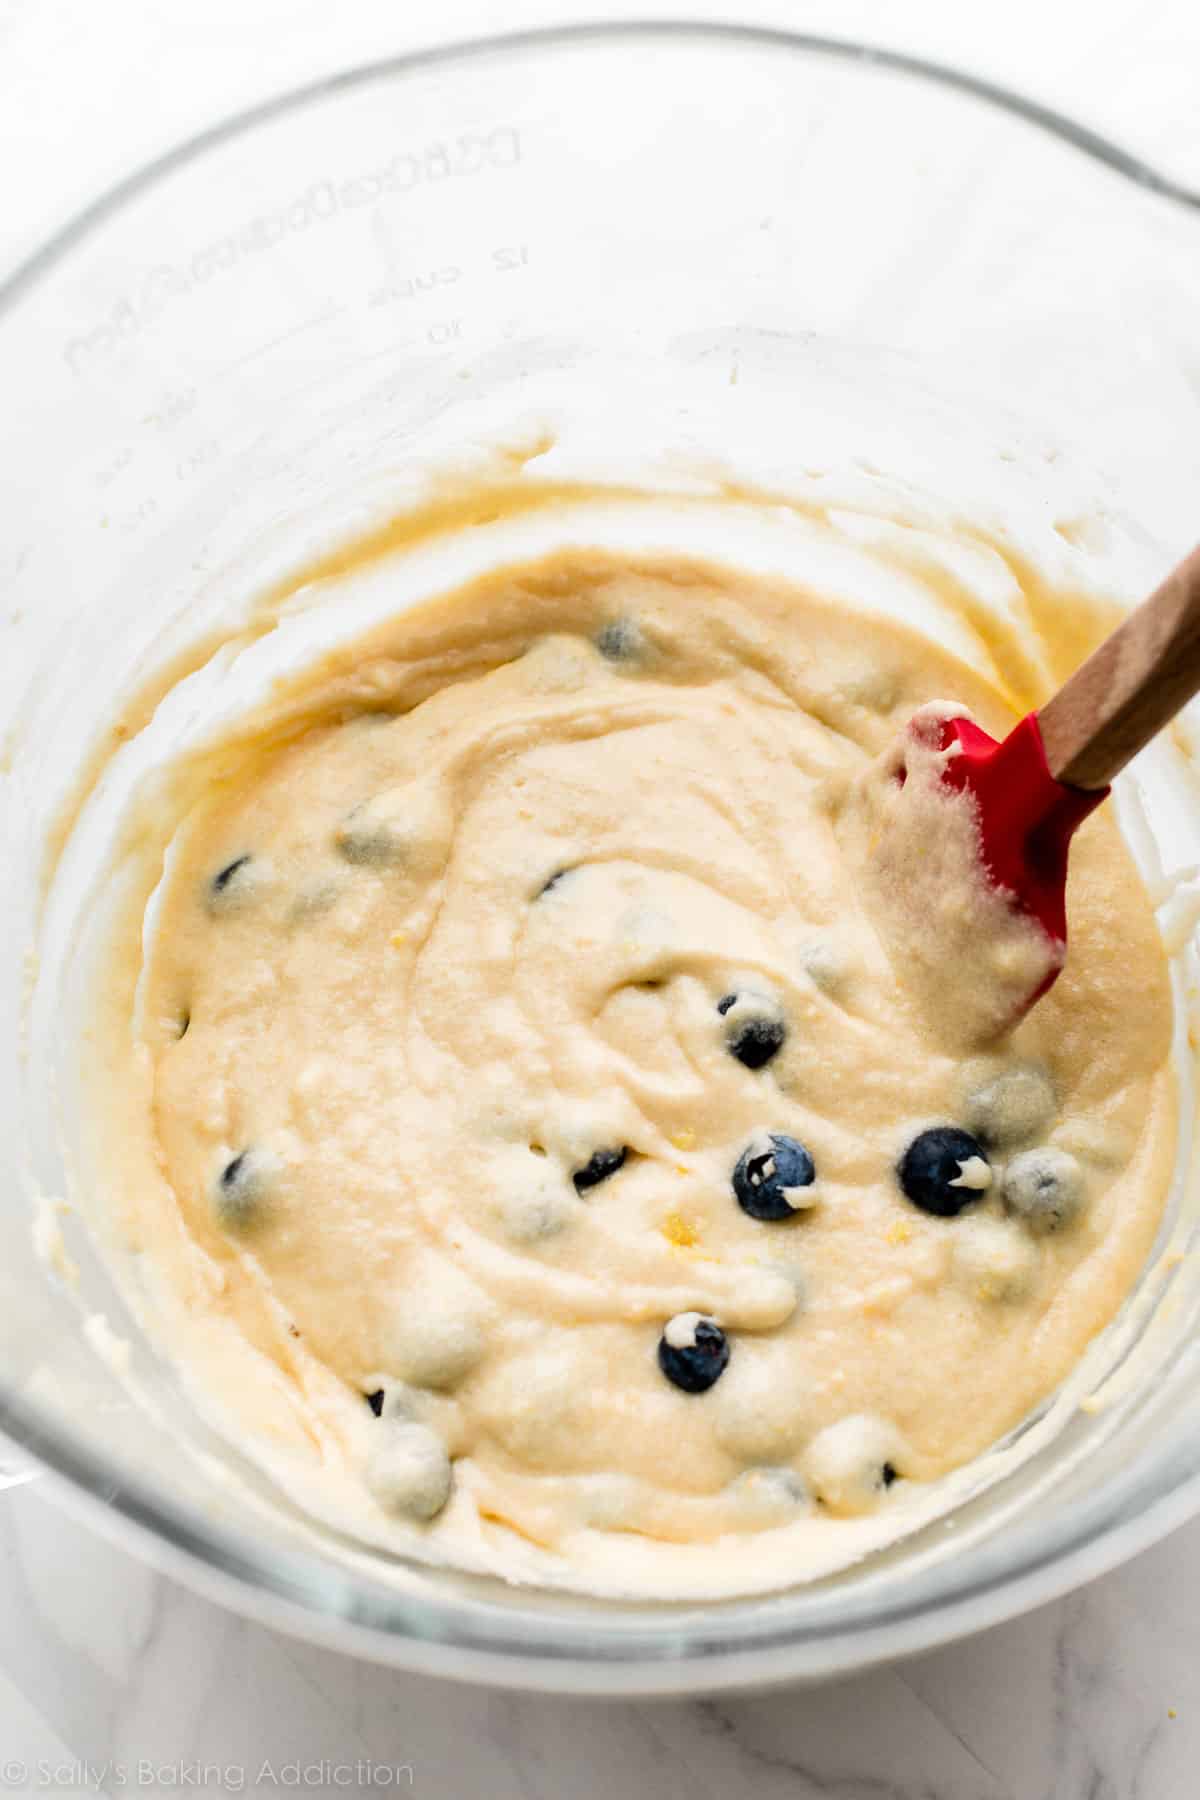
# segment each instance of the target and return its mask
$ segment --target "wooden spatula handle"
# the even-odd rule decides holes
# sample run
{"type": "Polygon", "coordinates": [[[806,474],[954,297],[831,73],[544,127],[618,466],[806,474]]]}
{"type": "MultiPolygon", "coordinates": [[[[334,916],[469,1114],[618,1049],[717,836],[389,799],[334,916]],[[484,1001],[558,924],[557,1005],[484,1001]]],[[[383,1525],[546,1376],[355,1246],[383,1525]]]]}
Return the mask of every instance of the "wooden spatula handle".
{"type": "Polygon", "coordinates": [[[1093,653],[1037,715],[1051,773],[1060,781],[1086,789],[1105,787],[1200,688],[1200,546],[1093,653]]]}

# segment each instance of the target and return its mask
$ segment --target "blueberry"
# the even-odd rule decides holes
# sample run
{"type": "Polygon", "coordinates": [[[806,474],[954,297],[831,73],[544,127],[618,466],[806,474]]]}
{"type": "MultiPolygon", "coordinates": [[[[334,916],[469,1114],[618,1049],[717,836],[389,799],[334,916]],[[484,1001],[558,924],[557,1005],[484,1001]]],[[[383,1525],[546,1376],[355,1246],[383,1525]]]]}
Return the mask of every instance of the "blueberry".
{"type": "Polygon", "coordinates": [[[810,1191],[815,1180],[815,1166],[808,1150],[791,1137],[780,1134],[764,1134],[755,1139],[742,1154],[733,1172],[732,1183],[734,1194],[743,1211],[756,1220],[772,1222],[788,1219],[813,1204],[815,1197],[810,1191]]]}
{"type": "Polygon", "coordinates": [[[220,1179],[220,1186],[223,1191],[233,1191],[237,1187],[246,1167],[248,1156],[248,1152],[242,1152],[232,1159],[223,1169],[220,1179]]]}
{"type": "Polygon", "coordinates": [[[413,1420],[386,1420],[380,1433],[373,1435],[373,1447],[364,1470],[366,1486],[383,1510],[425,1522],[436,1516],[448,1502],[453,1482],[453,1469],[445,1443],[430,1426],[413,1420]]]}
{"type": "Polygon", "coordinates": [[[804,1473],[825,1510],[835,1516],[850,1517],[874,1512],[883,1494],[901,1478],[908,1457],[905,1442],[891,1422],[870,1414],[849,1415],[820,1430],[809,1444],[804,1457],[804,1473]]]}
{"type": "Polygon", "coordinates": [[[370,802],[365,802],[353,810],[341,823],[334,835],[335,847],[344,860],[354,865],[380,869],[392,868],[404,859],[406,844],[404,835],[397,821],[379,814],[370,802]]]}
{"type": "Polygon", "coordinates": [[[726,1042],[731,1054],[748,1069],[757,1070],[765,1066],[780,1050],[786,1038],[786,1028],[772,1008],[772,1003],[759,1000],[753,995],[728,994],[718,1002],[717,1010],[720,1015],[730,1017],[726,1042]]]}
{"type": "Polygon", "coordinates": [[[766,1065],[777,1053],[783,1045],[786,1033],[782,1023],[775,1020],[756,1019],[745,1022],[729,1040],[729,1048],[732,1055],[748,1069],[757,1070],[766,1065]]]}
{"type": "Polygon", "coordinates": [[[262,894],[270,880],[270,864],[245,852],[223,866],[209,881],[205,897],[208,910],[214,914],[226,914],[236,912],[262,894]]]}
{"type": "Polygon", "coordinates": [[[503,1182],[496,1197],[499,1220],[506,1234],[512,1241],[523,1244],[534,1244],[550,1238],[563,1230],[579,1210],[557,1166],[543,1164],[535,1164],[520,1178],[503,1182]]]}
{"type": "Polygon", "coordinates": [[[251,862],[251,856],[247,853],[239,856],[223,867],[211,880],[211,890],[214,895],[224,894],[235,881],[240,871],[244,871],[251,862]]]}
{"type": "Polygon", "coordinates": [[[969,1091],[966,1098],[966,1124],[990,1147],[1010,1149],[1029,1142],[1048,1127],[1057,1109],[1055,1090],[1046,1071],[1036,1065],[1018,1064],[988,1075],[969,1091]]]}
{"type": "Polygon", "coordinates": [[[679,1314],[668,1322],[659,1341],[657,1354],[660,1368],[669,1381],[686,1393],[701,1393],[712,1387],[727,1366],[730,1354],[727,1338],[716,1322],[695,1312],[679,1314]]]}
{"type": "Polygon", "coordinates": [[[641,630],[633,621],[619,620],[608,623],[600,629],[595,640],[597,649],[608,661],[623,662],[636,658],[644,648],[644,640],[641,630]]]}
{"type": "Polygon", "coordinates": [[[1082,1209],[1085,1196],[1083,1171],[1077,1159],[1065,1151],[1048,1146],[1025,1151],[1013,1157],[1004,1171],[1003,1195],[1007,1208],[1018,1214],[1035,1233],[1053,1232],[1072,1222],[1082,1209]]]}
{"type": "Polygon", "coordinates": [[[573,1174],[573,1181],[577,1192],[581,1194],[596,1186],[618,1171],[625,1163],[628,1153],[625,1147],[617,1149],[601,1149],[594,1152],[585,1166],[573,1174]]]}
{"type": "Polygon", "coordinates": [[[380,1388],[363,1395],[367,1404],[376,1418],[381,1417],[384,1403],[384,1390],[380,1388]]]}
{"type": "Polygon", "coordinates": [[[215,1184],[214,1205],[220,1223],[227,1229],[240,1229],[255,1223],[273,1178],[280,1168],[279,1160],[269,1151],[248,1149],[235,1156],[223,1167],[215,1184]]]}
{"type": "Polygon", "coordinates": [[[979,1200],[991,1183],[991,1168],[982,1146],[974,1136],[956,1127],[935,1127],[920,1133],[909,1146],[897,1169],[900,1186],[909,1200],[924,1211],[940,1217],[952,1217],[979,1200]]]}

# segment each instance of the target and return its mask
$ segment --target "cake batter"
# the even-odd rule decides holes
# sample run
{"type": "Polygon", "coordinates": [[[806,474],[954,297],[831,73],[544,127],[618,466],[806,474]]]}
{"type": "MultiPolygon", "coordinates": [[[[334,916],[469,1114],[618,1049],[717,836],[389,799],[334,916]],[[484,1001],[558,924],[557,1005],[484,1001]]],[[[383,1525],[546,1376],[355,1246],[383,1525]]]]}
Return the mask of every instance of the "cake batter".
{"type": "MultiPolygon", "coordinates": [[[[896,622],[854,614],[796,586],[699,564],[566,553],[474,583],[313,664],[286,733],[242,722],[205,793],[176,820],[153,905],[115,950],[137,977],[136,1017],[107,1056],[124,1167],[118,1223],[177,1321],[180,1364],[286,1460],[295,1497],[335,1480],[363,1535],[509,1573],[630,1591],[654,1585],[629,1566],[682,1545],[718,1558],[769,1539],[778,1584],[804,1573],[803,1547],[848,1520],[902,1515],[907,1498],[980,1455],[1052,1392],[1121,1303],[1155,1239],[1169,1175],[1174,1110],[1167,969],[1148,899],[1108,808],[1087,822],[1072,851],[1070,960],[1055,989],[1013,1033],[959,1032],[880,941],[871,902],[892,751],[916,709],[949,696],[1000,736],[1014,715],[966,664],[896,622]]],[[[937,917],[907,921],[926,968],[938,953],[937,917]]],[[[988,978],[983,958],[944,981],[988,978]]]]}

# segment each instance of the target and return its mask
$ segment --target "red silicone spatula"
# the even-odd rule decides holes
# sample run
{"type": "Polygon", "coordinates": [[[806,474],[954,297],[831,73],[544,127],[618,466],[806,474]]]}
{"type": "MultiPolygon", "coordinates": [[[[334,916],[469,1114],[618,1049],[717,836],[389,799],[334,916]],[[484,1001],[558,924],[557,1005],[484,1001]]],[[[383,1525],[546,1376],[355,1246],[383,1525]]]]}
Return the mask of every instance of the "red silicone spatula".
{"type": "Polygon", "coordinates": [[[1026,1002],[1030,1006],[1050,988],[1062,967],[1067,939],[1065,889],[1069,843],[1079,824],[1106,798],[1110,782],[1200,688],[1200,547],[1079,667],[1054,697],[999,743],[966,718],[939,722],[942,750],[956,740],[961,749],[946,764],[942,780],[971,793],[977,803],[984,863],[990,879],[1018,909],[1040,923],[1058,951],[1053,968],[1026,1002]]]}

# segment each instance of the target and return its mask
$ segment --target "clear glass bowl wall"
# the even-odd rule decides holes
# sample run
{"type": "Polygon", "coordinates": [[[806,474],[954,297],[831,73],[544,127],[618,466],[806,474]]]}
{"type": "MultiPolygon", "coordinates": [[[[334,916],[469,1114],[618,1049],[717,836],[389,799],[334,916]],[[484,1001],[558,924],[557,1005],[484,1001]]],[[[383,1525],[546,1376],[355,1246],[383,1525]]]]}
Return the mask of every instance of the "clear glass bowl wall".
{"type": "MultiPolygon", "coordinates": [[[[429,1571],[398,1584],[346,1546],[315,1540],[299,1517],[216,1474],[225,1457],[129,1318],[101,1262],[73,1235],[83,1306],[131,1339],[144,1408],[81,1333],[79,1305],[33,1250],[31,1195],[63,1190],[53,1033],[24,1042],[23,1015],[44,850],[58,808],[113,701],[201,613],[215,581],[358,495],[404,491],[430,428],[469,439],[481,405],[602,346],[611,357],[695,369],[734,350],[749,391],[803,417],[808,370],[863,358],[890,477],[919,479],[905,436],[905,398],[919,388],[986,420],[991,404],[1028,420],[1028,444],[1075,444],[1161,566],[1194,537],[1200,478],[1200,205],[1097,139],[951,74],[775,33],[705,27],[567,31],[397,61],[343,76],[215,130],[109,196],[18,275],[0,298],[2,703],[10,727],[0,970],[4,1206],[0,1214],[0,1422],[67,1500],[159,1562],[275,1623],[410,1667],[502,1683],[578,1691],[677,1691],[821,1676],[942,1640],[1030,1605],[1121,1558],[1200,1504],[1200,1386],[1193,1330],[1199,1284],[1186,1258],[1153,1316],[1153,1370],[1098,1417],[1078,1416],[1058,1444],[957,1523],[961,1554],[885,1556],[834,1582],[739,1605],[654,1608],[546,1598],[429,1571]],[[180,1433],[215,1462],[180,1453],[180,1433]]],[[[1141,776],[1143,806],[1168,865],[1200,860],[1200,821],[1180,758],[1168,751],[1141,776]]]]}

